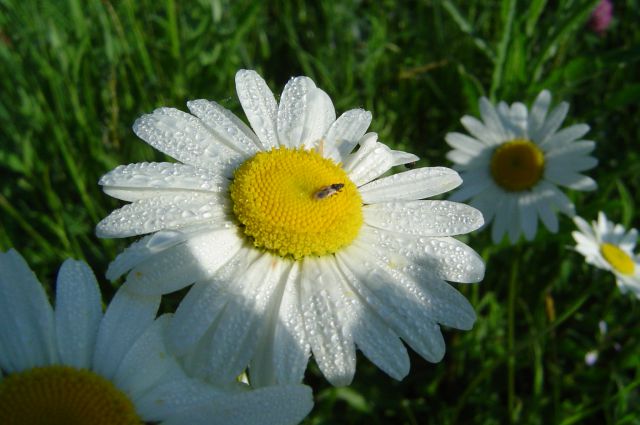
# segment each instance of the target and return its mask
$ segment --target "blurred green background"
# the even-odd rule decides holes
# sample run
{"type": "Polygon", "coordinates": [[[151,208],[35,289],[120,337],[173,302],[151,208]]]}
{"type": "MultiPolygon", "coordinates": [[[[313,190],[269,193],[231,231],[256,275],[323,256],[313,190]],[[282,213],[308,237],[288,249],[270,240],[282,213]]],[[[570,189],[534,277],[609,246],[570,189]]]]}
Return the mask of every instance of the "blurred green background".
{"type": "MultiPolygon", "coordinates": [[[[614,221],[637,227],[640,223],[636,209],[640,180],[639,142],[640,138],[640,3],[634,0],[615,1],[613,25],[601,36],[589,28],[589,17],[598,1],[573,0],[359,1],[266,1],[0,0],[0,249],[18,248],[44,282],[53,282],[59,263],[69,256],[86,259],[98,275],[107,300],[114,290],[102,276],[109,261],[132,240],[97,240],[93,230],[96,223],[120,203],[100,192],[97,178],[119,164],[167,159],[135,137],[130,127],[135,118],[162,105],[185,109],[187,99],[204,98],[215,100],[244,117],[234,91],[234,73],[241,68],[257,69],[277,95],[291,75],[308,75],[332,97],[338,113],[360,106],[374,112],[372,127],[386,144],[419,154],[421,165],[448,165],[444,134],[462,129],[458,119],[465,114],[477,115],[478,97],[529,103],[543,87],[552,91],[555,103],[565,99],[572,104],[567,124],[586,121],[592,128],[587,137],[597,141],[598,167],[587,174],[598,180],[599,190],[588,194],[569,193],[580,215],[591,221],[601,209],[614,221]]],[[[305,381],[314,388],[316,406],[304,424],[578,424],[640,424],[640,304],[616,289],[613,276],[590,267],[571,249],[573,224],[563,216],[558,235],[541,230],[533,243],[492,245],[487,232],[477,232],[466,241],[487,259],[487,276],[480,285],[457,286],[473,302],[479,319],[471,332],[445,330],[448,354],[435,366],[412,354],[412,372],[402,383],[392,380],[361,357],[353,386],[332,389],[312,365],[305,381]],[[593,366],[585,364],[585,353],[594,350],[600,355],[593,366]],[[508,281],[518,283],[509,309],[508,281]],[[513,348],[508,341],[509,326],[514,330],[513,348]]],[[[170,310],[178,298],[168,298],[165,308],[170,310]]]]}

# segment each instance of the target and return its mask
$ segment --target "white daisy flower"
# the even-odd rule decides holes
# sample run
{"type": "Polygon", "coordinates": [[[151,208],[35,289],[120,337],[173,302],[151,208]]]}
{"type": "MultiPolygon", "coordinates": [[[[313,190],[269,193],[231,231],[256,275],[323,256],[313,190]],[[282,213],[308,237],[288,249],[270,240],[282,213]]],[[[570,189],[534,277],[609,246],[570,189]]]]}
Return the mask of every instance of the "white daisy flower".
{"type": "Polygon", "coordinates": [[[188,355],[192,371],[221,380],[236,376],[249,366],[252,384],[301,382],[311,351],[325,377],[334,385],[349,385],[355,372],[356,347],[385,372],[399,380],[409,372],[409,358],[400,337],[424,358],[435,363],[443,357],[445,346],[438,324],[470,330],[476,315],[467,300],[444,280],[475,283],[484,276],[484,265],[478,254],[451,236],[470,232],[483,224],[482,214],[473,208],[455,202],[422,200],[457,187],[462,181],[455,171],[445,168],[420,168],[380,178],[394,166],[416,161],[415,155],[393,150],[378,142],[376,133],[365,134],[372,114],[360,109],[349,110],[337,118],[331,99],[306,76],[289,80],[278,103],[262,78],[255,71],[240,70],[235,77],[239,99],[253,129],[215,102],[200,100],[187,102],[192,115],[165,107],[137,120],[133,129],[140,138],[183,163],[146,163],[120,166],[99,180],[106,193],[131,203],[112,213],[96,226],[99,237],[125,237],[153,233],[127,248],[111,265],[107,275],[112,280],[129,271],[126,286],[139,293],[164,294],[196,282],[179,306],[169,330],[169,347],[179,355],[188,355]]]}
{"type": "Polygon", "coordinates": [[[594,180],[579,173],[594,167],[598,161],[588,154],[596,147],[594,141],[580,140],[590,129],[587,124],[577,124],[558,131],[569,109],[568,103],[563,102],[548,113],[552,95],[545,90],[539,94],[529,112],[524,104],[517,102],[510,106],[501,101],[496,108],[485,97],[481,98],[479,104],[482,121],[470,116],[465,116],[460,120],[472,137],[459,133],[448,133],[445,140],[453,149],[447,156],[461,173],[463,183],[460,189],[452,195],[451,200],[462,201],[471,200],[470,204],[482,211],[487,224],[493,220],[492,239],[498,244],[507,232],[511,243],[515,243],[523,232],[526,240],[532,240],[537,233],[538,217],[549,231],[556,233],[558,229],[557,210],[572,217],[575,213],[573,204],[557,186],[562,186],[581,191],[593,190],[597,187],[594,180]]]}
{"type": "Polygon", "coordinates": [[[575,249],[585,257],[587,263],[611,272],[615,275],[617,285],[623,294],[630,291],[640,298],[640,255],[634,255],[633,251],[635,247],[638,233],[635,228],[626,232],[623,226],[609,221],[604,213],[600,211],[597,221],[593,221],[591,226],[581,217],[575,217],[574,221],[579,230],[571,233],[577,244],[575,249]]]}
{"type": "Polygon", "coordinates": [[[163,338],[171,317],[166,315],[154,320],[160,302],[160,296],[134,295],[122,290],[117,292],[103,317],[100,293],[93,273],[84,262],[68,260],[60,268],[56,288],[56,308],[52,308],[42,287],[22,257],[14,250],[0,254],[0,395],[0,424],[17,425],[51,423],[60,424],[131,425],[149,421],[178,425],[191,424],[293,424],[302,420],[312,407],[311,393],[308,387],[293,385],[249,391],[241,384],[217,386],[187,377],[175,359],[167,354],[163,338]]]}

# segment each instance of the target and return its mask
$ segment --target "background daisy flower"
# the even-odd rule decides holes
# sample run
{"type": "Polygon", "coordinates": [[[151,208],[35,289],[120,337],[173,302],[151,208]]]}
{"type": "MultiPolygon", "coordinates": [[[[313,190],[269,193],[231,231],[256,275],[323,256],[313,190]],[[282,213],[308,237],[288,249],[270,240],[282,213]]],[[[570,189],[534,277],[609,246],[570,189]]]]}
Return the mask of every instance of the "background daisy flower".
{"type": "Polygon", "coordinates": [[[572,235],[576,242],[575,249],[585,257],[586,262],[601,269],[610,271],[615,275],[617,284],[622,293],[630,291],[640,298],[640,256],[633,254],[638,234],[635,228],[626,232],[623,226],[609,221],[603,212],[599,212],[597,221],[593,221],[591,225],[579,216],[574,217],[574,222],[580,231],[573,231],[572,235]]]}
{"type": "Polygon", "coordinates": [[[461,173],[463,183],[460,189],[452,195],[451,200],[461,201],[472,200],[469,204],[481,210],[487,224],[493,221],[492,240],[498,244],[507,232],[511,243],[515,243],[523,232],[526,240],[532,240],[537,233],[538,217],[549,231],[556,233],[558,229],[557,210],[572,217],[575,213],[573,204],[557,187],[562,186],[581,191],[595,190],[596,184],[594,180],[580,173],[594,167],[598,161],[588,154],[596,147],[594,142],[580,139],[590,130],[587,124],[578,124],[559,130],[570,106],[564,101],[548,113],[552,95],[546,90],[540,93],[529,111],[524,104],[517,102],[510,106],[501,101],[496,108],[485,97],[481,98],[479,104],[482,121],[470,116],[465,116],[460,120],[472,137],[459,133],[448,133],[445,140],[453,148],[447,156],[461,173]]]}
{"type": "Polygon", "coordinates": [[[56,308],[52,308],[42,287],[22,257],[14,250],[0,254],[0,345],[0,368],[4,375],[0,383],[0,421],[3,425],[68,424],[139,424],[145,421],[159,421],[164,424],[295,424],[310,411],[312,404],[310,389],[303,386],[265,388],[258,391],[248,391],[240,384],[217,386],[187,377],[175,359],[168,354],[164,344],[164,335],[170,319],[169,314],[154,320],[160,301],[159,297],[130,294],[122,290],[117,292],[103,317],[100,293],[93,273],[84,262],[68,260],[60,267],[56,288],[56,308]]]}
{"type": "Polygon", "coordinates": [[[443,357],[445,346],[438,324],[469,330],[476,318],[471,305],[445,281],[476,282],[483,278],[484,264],[474,251],[451,236],[470,232],[484,223],[480,212],[461,203],[421,200],[448,191],[461,183],[457,172],[446,168],[420,168],[380,178],[394,166],[416,161],[415,155],[393,150],[378,142],[376,133],[365,134],[372,114],[359,108],[348,111],[337,118],[331,99],[306,76],[289,80],[278,103],[262,78],[255,71],[240,70],[236,76],[237,93],[252,128],[215,102],[203,100],[187,102],[192,115],[166,107],[137,119],[133,129],[139,137],[182,163],[146,163],[120,166],[99,180],[107,194],[132,203],[114,212],[96,226],[99,237],[125,237],[152,233],[127,249],[111,265],[107,275],[112,280],[129,271],[126,287],[142,294],[166,294],[196,282],[179,306],[168,333],[172,351],[187,358],[188,368],[199,375],[228,380],[249,367],[252,384],[301,382],[311,351],[324,376],[334,385],[350,384],[355,371],[356,346],[381,369],[398,380],[409,372],[409,357],[400,337],[424,358],[435,363],[443,357]]]}

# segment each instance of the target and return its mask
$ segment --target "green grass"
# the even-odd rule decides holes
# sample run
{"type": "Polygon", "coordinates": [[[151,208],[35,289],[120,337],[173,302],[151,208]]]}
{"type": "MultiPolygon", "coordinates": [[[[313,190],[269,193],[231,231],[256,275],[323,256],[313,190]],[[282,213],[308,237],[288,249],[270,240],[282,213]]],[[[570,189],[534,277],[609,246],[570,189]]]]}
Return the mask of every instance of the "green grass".
{"type": "MultiPolygon", "coordinates": [[[[339,113],[355,106],[373,111],[373,128],[387,144],[419,154],[422,165],[447,165],[445,133],[462,130],[458,119],[465,114],[477,115],[477,100],[482,94],[496,100],[531,102],[540,89],[550,88],[556,101],[565,100],[573,104],[567,123],[589,122],[600,165],[589,173],[599,182],[598,192],[587,194],[570,193],[579,215],[592,220],[599,210],[627,226],[640,225],[636,209],[640,183],[638,107],[640,100],[640,5],[637,0],[615,1],[615,23],[603,38],[589,31],[585,24],[596,1],[576,0],[487,1],[475,0],[401,2],[206,1],[61,0],[56,2],[0,0],[0,249],[16,248],[25,256],[43,281],[52,282],[59,264],[68,256],[86,259],[101,277],[112,258],[130,241],[96,239],[93,226],[120,203],[102,194],[96,183],[100,175],[120,164],[164,159],[134,135],[130,128],[136,117],[161,105],[185,109],[186,99],[212,98],[242,116],[232,81],[237,68],[258,69],[277,94],[290,76],[308,75],[331,96],[339,113]]],[[[487,276],[480,285],[458,286],[474,305],[479,319],[471,332],[446,330],[447,355],[435,366],[412,354],[412,372],[403,382],[393,381],[361,357],[353,386],[332,389],[312,366],[305,381],[314,387],[316,405],[305,424],[503,424],[640,424],[640,302],[618,292],[612,276],[585,265],[581,257],[570,249],[572,222],[564,216],[557,236],[541,230],[533,243],[493,246],[486,231],[474,234],[467,240],[487,261],[487,276]],[[585,366],[584,355],[595,348],[600,358],[593,367],[585,366]],[[601,335],[597,325],[604,319],[609,331],[601,335]]],[[[103,291],[108,299],[114,290],[102,277],[103,291]]]]}

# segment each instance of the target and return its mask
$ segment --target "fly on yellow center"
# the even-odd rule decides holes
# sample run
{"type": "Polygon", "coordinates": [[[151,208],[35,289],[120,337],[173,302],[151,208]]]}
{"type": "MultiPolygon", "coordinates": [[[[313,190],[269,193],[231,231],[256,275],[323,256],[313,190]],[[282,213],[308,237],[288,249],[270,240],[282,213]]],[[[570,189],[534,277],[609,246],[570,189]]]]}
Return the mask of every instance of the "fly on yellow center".
{"type": "Polygon", "coordinates": [[[627,275],[632,275],[635,270],[635,264],[632,258],[624,251],[617,246],[609,243],[603,243],[600,247],[600,251],[605,260],[619,273],[627,275]]]}
{"type": "Polygon", "coordinates": [[[243,227],[245,235],[251,239],[256,247],[267,249],[283,257],[289,256],[297,259],[312,255],[319,256],[331,254],[350,243],[357,235],[363,222],[362,203],[358,190],[341,167],[314,151],[281,147],[267,152],[261,152],[245,162],[236,170],[230,190],[234,214],[243,227]]]}
{"type": "Polygon", "coordinates": [[[490,164],[491,175],[496,183],[507,191],[522,191],[530,189],[537,184],[542,177],[545,163],[544,155],[537,145],[526,139],[515,139],[498,146],[492,156],[490,164]]]}
{"type": "Polygon", "coordinates": [[[0,382],[0,424],[7,425],[139,425],[143,423],[138,416],[132,403],[127,396],[106,379],[88,370],[59,365],[35,368],[12,374],[0,382]]]}

